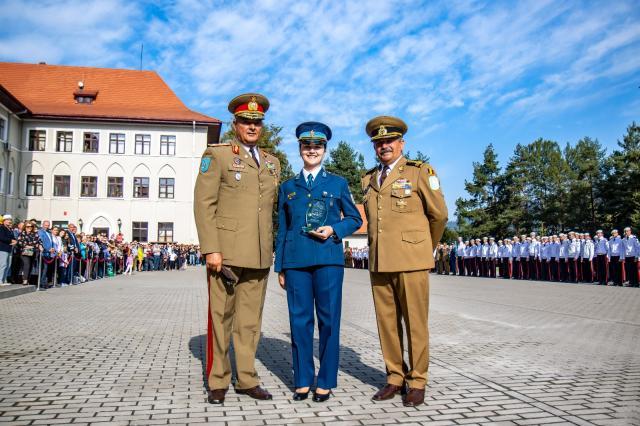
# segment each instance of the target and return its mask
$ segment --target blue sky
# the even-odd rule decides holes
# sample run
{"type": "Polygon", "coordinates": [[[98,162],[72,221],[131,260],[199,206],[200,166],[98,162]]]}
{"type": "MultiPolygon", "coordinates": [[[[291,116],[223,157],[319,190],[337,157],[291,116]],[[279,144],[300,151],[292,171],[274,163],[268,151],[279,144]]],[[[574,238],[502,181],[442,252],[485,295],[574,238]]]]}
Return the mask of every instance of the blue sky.
{"type": "Polygon", "coordinates": [[[409,125],[406,149],[427,154],[440,177],[452,218],[455,198],[465,195],[464,181],[471,178],[472,161],[479,161],[486,144],[493,143],[504,165],[518,143],[527,143],[542,137],[570,144],[585,136],[599,139],[611,152],[632,120],[640,121],[640,12],[637,1],[460,1],[456,2],[380,1],[306,1],[302,0],[133,2],[124,0],[74,0],[46,1],[0,0],[0,60],[108,67],[139,68],[140,43],[144,43],[143,68],[156,70],[190,108],[228,121],[227,103],[233,96],[249,90],[266,94],[273,103],[267,120],[284,127],[285,149],[296,168],[300,167],[293,130],[300,121],[320,120],[333,127],[334,141],[345,140],[364,155],[368,166],[374,164],[373,151],[363,128],[370,117],[382,114],[401,116],[409,125]]]}

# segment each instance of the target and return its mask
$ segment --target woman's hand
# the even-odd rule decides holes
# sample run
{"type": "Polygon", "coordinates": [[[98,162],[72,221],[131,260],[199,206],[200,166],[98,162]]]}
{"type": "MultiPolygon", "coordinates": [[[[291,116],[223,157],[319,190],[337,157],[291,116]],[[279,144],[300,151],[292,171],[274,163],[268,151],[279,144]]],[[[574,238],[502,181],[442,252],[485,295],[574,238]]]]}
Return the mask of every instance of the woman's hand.
{"type": "Polygon", "coordinates": [[[319,239],[324,240],[328,239],[330,237],[334,234],[334,231],[332,227],[328,225],[324,225],[326,226],[321,226],[314,230],[307,232],[311,235],[319,239]]]}
{"type": "Polygon", "coordinates": [[[286,289],[285,276],[284,272],[280,272],[278,275],[278,282],[282,289],[286,289]]]}

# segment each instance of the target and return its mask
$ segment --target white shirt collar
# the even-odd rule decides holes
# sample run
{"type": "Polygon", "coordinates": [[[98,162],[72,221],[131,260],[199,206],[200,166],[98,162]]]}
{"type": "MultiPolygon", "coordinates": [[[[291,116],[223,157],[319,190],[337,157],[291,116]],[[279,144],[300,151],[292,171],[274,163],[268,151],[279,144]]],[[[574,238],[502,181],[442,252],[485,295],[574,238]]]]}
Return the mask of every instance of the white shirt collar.
{"type": "Polygon", "coordinates": [[[308,177],[311,174],[313,177],[314,182],[318,174],[322,168],[322,165],[318,165],[317,167],[310,171],[305,170],[303,167],[302,172],[305,182],[307,181],[308,177]]]}
{"type": "MultiPolygon", "coordinates": [[[[387,176],[391,173],[395,166],[402,157],[402,155],[392,163],[386,166],[387,168],[388,166],[389,170],[387,174],[387,176]]],[[[378,171],[378,186],[380,186],[380,182],[382,174],[382,172],[384,169],[385,165],[381,164],[380,165],[378,171]]]]}
{"type": "Polygon", "coordinates": [[[259,163],[260,161],[260,154],[257,145],[250,146],[245,144],[241,142],[238,143],[246,150],[246,152],[250,155],[252,155],[251,152],[252,149],[254,149],[255,154],[258,159],[259,163]]]}

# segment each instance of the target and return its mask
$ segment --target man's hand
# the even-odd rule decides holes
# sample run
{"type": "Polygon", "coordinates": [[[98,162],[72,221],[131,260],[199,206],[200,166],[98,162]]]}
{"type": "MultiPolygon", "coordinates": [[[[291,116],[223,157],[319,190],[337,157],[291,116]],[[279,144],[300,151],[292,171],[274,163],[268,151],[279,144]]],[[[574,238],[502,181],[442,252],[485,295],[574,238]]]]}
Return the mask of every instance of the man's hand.
{"type": "Polygon", "coordinates": [[[206,262],[206,267],[210,273],[215,273],[213,272],[219,273],[222,267],[223,259],[222,253],[218,252],[213,252],[215,253],[210,253],[206,254],[205,258],[206,262]]]}
{"type": "Polygon", "coordinates": [[[314,230],[307,232],[311,235],[319,239],[324,240],[328,239],[330,237],[334,234],[334,230],[331,226],[325,225],[327,226],[321,226],[314,230]]]}
{"type": "Polygon", "coordinates": [[[278,276],[279,285],[280,285],[282,289],[286,289],[285,276],[284,272],[280,272],[278,276]]]}

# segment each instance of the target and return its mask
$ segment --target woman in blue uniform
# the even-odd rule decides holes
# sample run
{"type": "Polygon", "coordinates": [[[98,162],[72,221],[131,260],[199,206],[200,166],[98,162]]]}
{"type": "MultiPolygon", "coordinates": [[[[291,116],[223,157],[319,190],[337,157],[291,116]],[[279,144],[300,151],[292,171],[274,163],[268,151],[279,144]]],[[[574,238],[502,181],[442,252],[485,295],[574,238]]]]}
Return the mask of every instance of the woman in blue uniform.
{"type": "Polygon", "coordinates": [[[332,388],[336,388],[339,358],[339,338],[344,264],[342,239],[356,231],[362,225],[362,219],[353,201],[346,179],[328,172],[322,168],[322,161],[326,153],[326,145],[331,136],[331,129],[324,124],[316,122],[304,122],[296,128],[300,154],[304,164],[302,172],[280,185],[278,203],[279,226],[276,243],[275,271],[279,273],[279,283],[287,292],[292,344],[292,357],[296,390],[292,399],[297,401],[306,399],[313,384],[315,369],[313,355],[314,309],[318,320],[319,342],[319,367],[313,401],[324,402],[330,398],[332,388]]]}

